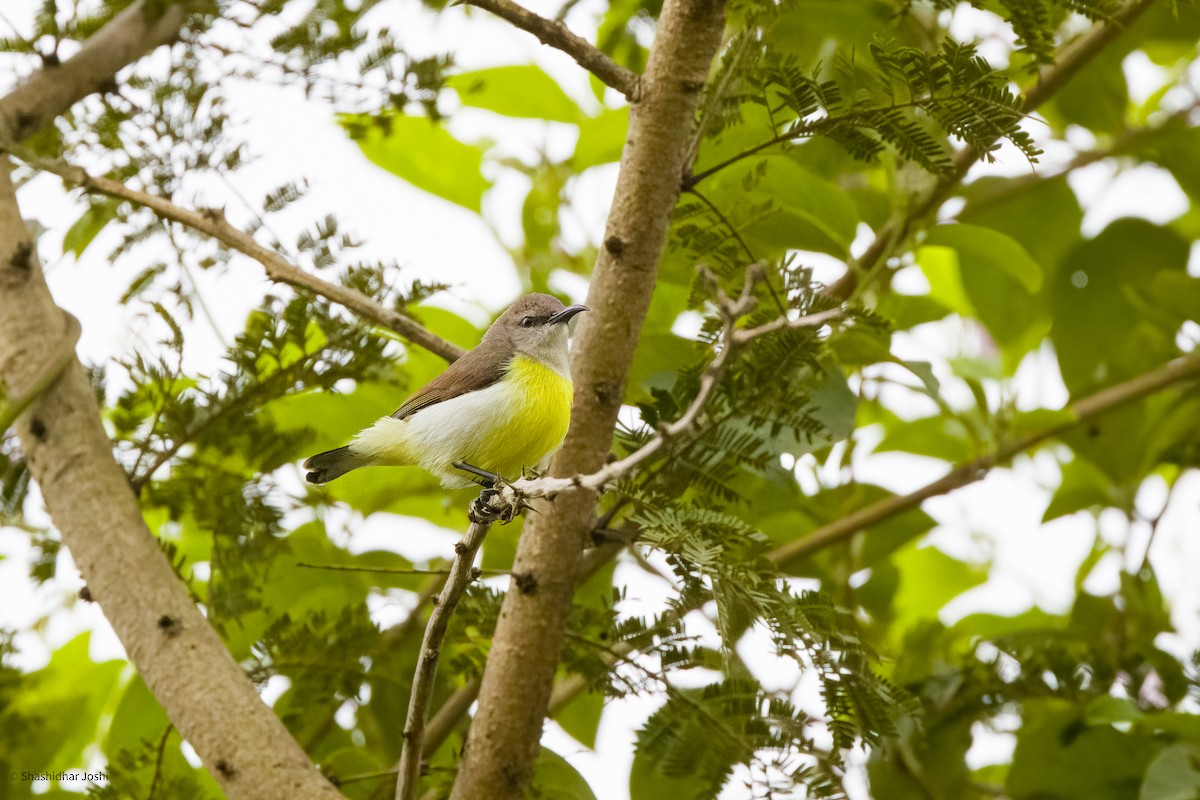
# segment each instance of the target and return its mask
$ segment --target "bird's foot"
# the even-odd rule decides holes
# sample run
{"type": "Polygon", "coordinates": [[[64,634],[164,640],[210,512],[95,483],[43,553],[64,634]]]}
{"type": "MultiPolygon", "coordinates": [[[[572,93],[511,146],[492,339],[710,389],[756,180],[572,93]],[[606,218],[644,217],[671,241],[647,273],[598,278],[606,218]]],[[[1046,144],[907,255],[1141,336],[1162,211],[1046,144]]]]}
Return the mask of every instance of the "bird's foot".
{"type": "Polygon", "coordinates": [[[502,485],[485,488],[471,504],[468,511],[468,516],[471,522],[477,524],[492,524],[498,522],[506,524],[512,521],[520,510],[521,504],[514,498],[510,489],[506,485],[502,485]]]}

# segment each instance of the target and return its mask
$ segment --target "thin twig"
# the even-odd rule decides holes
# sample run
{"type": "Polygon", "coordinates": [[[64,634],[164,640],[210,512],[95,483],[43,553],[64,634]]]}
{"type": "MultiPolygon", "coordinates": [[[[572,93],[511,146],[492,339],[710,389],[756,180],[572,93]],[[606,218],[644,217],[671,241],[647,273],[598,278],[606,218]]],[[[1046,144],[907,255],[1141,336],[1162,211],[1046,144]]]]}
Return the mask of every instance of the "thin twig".
{"type": "MultiPolygon", "coordinates": [[[[334,571],[374,573],[404,575],[429,575],[446,576],[452,574],[453,569],[432,570],[426,569],[374,567],[346,565],[318,564],[302,562],[296,562],[295,567],[334,571]]],[[[475,577],[483,575],[512,575],[512,570],[475,568],[471,571],[475,577]]]]}
{"type": "MultiPolygon", "coordinates": [[[[454,692],[439,708],[426,725],[423,750],[424,757],[430,757],[453,731],[478,697],[481,682],[479,678],[475,678],[454,692]]],[[[582,585],[593,575],[614,559],[624,549],[624,545],[610,544],[593,548],[585,552],[579,574],[578,585],[582,585]]],[[[550,701],[548,712],[551,716],[572,700],[574,696],[588,687],[587,680],[577,687],[578,676],[571,676],[555,688],[550,701]]]]}
{"type": "Polygon", "coordinates": [[[1033,434],[1017,439],[954,469],[946,475],[906,495],[890,497],[867,506],[815,530],[803,539],[783,545],[770,552],[767,557],[773,563],[780,566],[786,565],[846,539],[863,530],[919,506],[923,501],[980,480],[994,467],[1033,447],[1117,406],[1154,394],[1176,384],[1200,378],[1200,352],[1194,352],[1122,383],[1107,388],[1067,406],[1067,419],[1033,434]]]}
{"type": "Polygon", "coordinates": [[[456,555],[448,576],[428,621],[412,685],[403,736],[403,747],[398,769],[396,800],[412,800],[417,796],[424,750],[424,736],[429,704],[432,698],[440,649],[452,614],[462,596],[477,574],[472,562],[494,520],[505,518],[513,509],[496,492],[482,495],[473,503],[470,515],[472,522],[463,538],[455,547],[456,555]]]}
{"type": "Polygon", "coordinates": [[[583,38],[572,32],[561,20],[545,18],[510,0],[464,0],[464,4],[487,10],[539,39],[542,43],[565,53],[607,85],[620,92],[631,102],[638,102],[640,75],[616,63],[600,50],[583,38]]]}
{"type": "Polygon", "coordinates": [[[455,360],[466,351],[443,339],[403,314],[383,306],[356,290],[328,282],[297,267],[276,252],[262,245],[250,235],[229,223],[220,209],[193,210],[182,207],[167,199],[134,189],[111,179],[92,176],[83,169],[63,162],[44,159],[18,145],[0,141],[0,149],[8,152],[35,169],[54,174],[85,191],[124,200],[149,209],[160,217],[198,231],[259,262],[271,280],[305,290],[342,305],[364,319],[391,329],[407,340],[449,361],[455,360]]]}
{"type": "Polygon", "coordinates": [[[158,745],[154,773],[147,797],[147,800],[154,800],[156,795],[159,782],[162,775],[162,767],[165,753],[166,745],[170,735],[174,730],[173,724],[168,722],[158,745]]]}

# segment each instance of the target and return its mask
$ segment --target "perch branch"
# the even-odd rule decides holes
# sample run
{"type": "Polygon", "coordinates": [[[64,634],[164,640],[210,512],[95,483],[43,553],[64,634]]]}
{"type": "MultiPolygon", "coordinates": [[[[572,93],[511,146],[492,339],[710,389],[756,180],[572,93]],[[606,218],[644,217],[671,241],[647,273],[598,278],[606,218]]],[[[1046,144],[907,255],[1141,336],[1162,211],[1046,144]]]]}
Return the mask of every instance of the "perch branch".
{"type": "Polygon", "coordinates": [[[718,382],[733,352],[738,348],[766,334],[781,330],[819,327],[843,316],[842,309],[832,309],[788,320],[786,316],[752,329],[736,329],[733,324],[737,315],[745,313],[747,297],[744,293],[742,298],[726,307],[726,327],[722,336],[723,344],[702,375],[698,392],[688,407],[676,421],[661,426],[655,436],[631,454],[622,459],[610,463],[593,473],[565,478],[545,477],[518,480],[505,488],[517,498],[551,497],[572,489],[601,490],[628,474],[664,449],[671,441],[687,434],[696,426],[702,411],[718,382]]]}

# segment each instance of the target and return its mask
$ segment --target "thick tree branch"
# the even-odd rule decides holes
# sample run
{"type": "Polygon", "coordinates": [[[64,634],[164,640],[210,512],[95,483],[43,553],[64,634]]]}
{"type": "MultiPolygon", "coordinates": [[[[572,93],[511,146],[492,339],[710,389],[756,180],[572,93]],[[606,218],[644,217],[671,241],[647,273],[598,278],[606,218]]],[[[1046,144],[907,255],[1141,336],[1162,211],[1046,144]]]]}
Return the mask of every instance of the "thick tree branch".
{"type": "Polygon", "coordinates": [[[83,169],[61,162],[39,158],[20,146],[0,140],[0,150],[6,150],[30,166],[59,176],[67,183],[88,192],[127,201],[149,209],[163,219],[180,224],[212,238],[260,263],[271,280],[304,290],[342,305],[363,319],[391,329],[407,340],[449,361],[455,360],[465,352],[462,348],[441,338],[405,315],[381,305],[358,291],[326,281],[299,268],[273,250],[262,245],[252,236],[229,223],[222,211],[213,209],[195,210],[184,208],[165,198],[137,190],[111,179],[92,176],[83,169]]]}
{"type": "MultiPolygon", "coordinates": [[[[878,230],[872,243],[852,267],[825,291],[830,296],[844,301],[854,292],[862,278],[887,259],[896,245],[905,240],[914,222],[933,212],[951,195],[983,153],[968,145],[956,153],[952,169],[942,176],[931,190],[914,201],[904,214],[893,217],[878,230]]],[[[1140,17],[1157,0],[1130,0],[1115,15],[1099,24],[1060,54],[1055,63],[1042,70],[1036,83],[1026,92],[1022,111],[1029,115],[1054,96],[1087,64],[1140,17]]]]}
{"type": "Polygon", "coordinates": [[[468,586],[479,575],[473,566],[475,556],[493,522],[512,508],[501,500],[498,494],[492,493],[476,500],[471,513],[471,524],[463,538],[455,547],[456,555],[445,583],[439,594],[427,624],[412,685],[403,736],[402,752],[398,767],[396,797],[400,800],[413,800],[418,794],[424,749],[425,726],[434,687],[440,649],[452,614],[468,586]]]}
{"type": "MultiPolygon", "coordinates": [[[[258,800],[341,797],[317,770],[257,692],[194,603],[148,529],[124,473],[115,461],[82,366],[73,357],[56,381],[51,381],[20,417],[16,428],[30,470],[39,486],[49,512],[93,596],[100,605],[141,676],[183,736],[190,742],[228,797],[258,800]]],[[[45,365],[53,363],[71,326],[50,295],[37,260],[36,250],[18,210],[9,159],[0,157],[0,372],[10,394],[26,397],[45,377],[45,365]]]]}
{"type": "Polygon", "coordinates": [[[0,100],[0,138],[12,141],[20,141],[88,95],[112,86],[117,72],[158,47],[176,41],[185,17],[185,6],[183,2],[169,3],[157,18],[151,15],[146,0],[137,0],[84,42],[80,50],[71,58],[57,66],[48,66],[36,72],[0,100]]]}
{"type": "MultiPolygon", "coordinates": [[[[587,299],[591,311],[580,323],[573,363],[575,390],[571,429],[551,468],[551,475],[589,474],[601,468],[608,453],[627,374],[656,281],[657,265],[666,240],[670,215],[678,200],[685,159],[700,97],[724,28],[724,7],[720,0],[666,0],[659,20],[639,98],[632,104],[630,126],[604,240],[587,299]]],[[[473,800],[484,797],[506,800],[520,795],[532,772],[579,566],[581,549],[594,519],[595,491],[571,490],[560,495],[551,512],[533,516],[519,542],[514,570],[527,579],[506,594],[480,690],[479,709],[471,725],[465,756],[452,793],[453,800],[473,800]]]]}
{"type": "Polygon", "coordinates": [[[906,495],[890,497],[870,505],[817,529],[803,539],[783,545],[768,554],[768,559],[778,565],[786,565],[843,540],[865,529],[917,507],[925,500],[951,491],[982,479],[992,468],[1115,407],[1156,393],[1177,384],[1200,378],[1200,352],[1194,352],[1151,371],[1093,394],[1067,406],[1067,419],[1033,434],[1013,440],[994,451],[955,468],[945,476],[906,495]]]}
{"type": "Polygon", "coordinates": [[[544,18],[511,0],[464,0],[465,4],[486,10],[504,19],[513,25],[533,35],[544,44],[564,52],[605,84],[620,92],[633,103],[638,99],[639,75],[617,64],[600,50],[573,32],[559,19],[544,18]]]}
{"type": "MultiPolygon", "coordinates": [[[[72,330],[67,316],[53,301],[41,271],[33,242],[18,208],[9,159],[0,156],[0,375],[10,395],[34,398],[16,424],[22,449],[53,521],[81,573],[139,673],[183,737],[189,741],[228,797],[261,800],[341,797],[313,765],[255,689],[196,606],[148,529],[123,471],[115,461],[87,377],[73,354],[41,391],[37,390],[61,355],[60,345],[72,330]]],[[[120,69],[177,36],[186,15],[183,3],[170,4],[157,19],[147,15],[147,3],[137,0],[81,45],[80,51],[65,63],[38,71],[0,100],[0,139],[16,143],[40,128],[79,100],[111,84],[120,69]]]]}
{"type": "Polygon", "coordinates": [[[9,398],[4,390],[4,384],[0,380],[0,435],[7,431],[30,405],[59,379],[66,368],[76,360],[75,349],[81,333],[80,324],[74,316],[64,311],[67,327],[46,367],[33,379],[30,387],[21,395],[9,398]]]}

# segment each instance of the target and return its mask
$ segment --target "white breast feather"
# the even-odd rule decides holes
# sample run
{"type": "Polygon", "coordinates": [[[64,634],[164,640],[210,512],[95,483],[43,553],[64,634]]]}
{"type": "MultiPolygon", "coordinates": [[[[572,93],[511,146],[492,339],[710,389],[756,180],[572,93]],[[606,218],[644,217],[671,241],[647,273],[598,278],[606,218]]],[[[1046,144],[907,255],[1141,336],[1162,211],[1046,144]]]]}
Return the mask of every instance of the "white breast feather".
{"type": "Polygon", "coordinates": [[[463,442],[505,425],[513,401],[509,394],[518,388],[510,381],[499,381],[491,386],[438,403],[421,410],[405,420],[386,416],[358,434],[349,446],[352,452],[370,459],[372,464],[392,466],[418,465],[442,479],[442,485],[447,488],[462,488],[472,485],[472,481],[449,464],[460,457],[463,442]]]}

